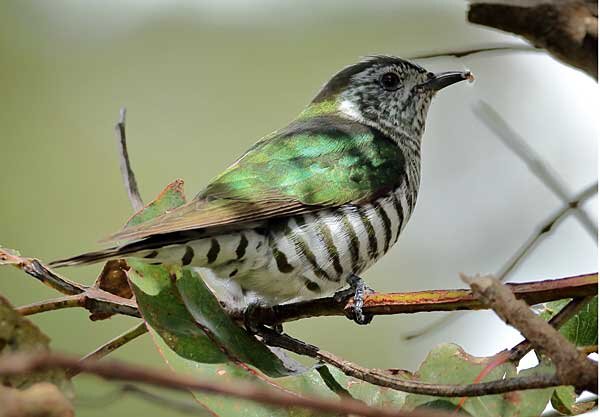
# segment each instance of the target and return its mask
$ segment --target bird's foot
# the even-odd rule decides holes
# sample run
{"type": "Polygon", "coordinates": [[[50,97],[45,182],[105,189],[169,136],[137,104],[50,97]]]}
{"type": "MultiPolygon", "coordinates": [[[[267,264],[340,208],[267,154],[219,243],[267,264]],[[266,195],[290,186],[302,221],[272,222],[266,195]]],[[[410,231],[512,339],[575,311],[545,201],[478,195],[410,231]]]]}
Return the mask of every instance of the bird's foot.
{"type": "Polygon", "coordinates": [[[336,302],[340,302],[350,297],[353,297],[352,317],[349,317],[358,324],[363,325],[369,324],[373,320],[373,315],[364,313],[362,309],[364,301],[364,294],[374,292],[374,290],[367,286],[363,280],[358,276],[353,274],[346,280],[351,287],[337,292],[333,296],[336,302]]]}
{"type": "MultiPolygon", "coordinates": [[[[260,333],[260,329],[264,327],[264,325],[256,320],[255,312],[257,308],[264,307],[261,303],[251,303],[244,309],[244,326],[248,332],[254,335],[260,333]]],[[[272,330],[279,334],[283,334],[283,324],[279,323],[271,326],[272,330]]]]}

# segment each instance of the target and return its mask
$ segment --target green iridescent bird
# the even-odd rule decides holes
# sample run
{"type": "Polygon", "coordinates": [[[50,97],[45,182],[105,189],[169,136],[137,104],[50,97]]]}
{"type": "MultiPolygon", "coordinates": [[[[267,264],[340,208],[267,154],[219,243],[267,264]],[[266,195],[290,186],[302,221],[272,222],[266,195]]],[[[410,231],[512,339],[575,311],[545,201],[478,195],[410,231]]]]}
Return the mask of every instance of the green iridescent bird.
{"type": "Polygon", "coordinates": [[[420,178],[420,151],[427,111],[435,92],[447,86],[472,77],[469,72],[450,72],[434,74],[417,65],[395,57],[373,56],[342,70],[330,79],[299,117],[287,126],[260,140],[189,203],[149,222],[125,229],[110,238],[114,241],[122,241],[122,245],[54,262],[54,266],[85,264],[114,258],[133,257],[152,263],[164,263],[203,268],[203,276],[213,285],[225,288],[231,302],[258,303],[270,305],[328,295],[349,285],[355,297],[354,320],[361,324],[370,321],[362,312],[362,297],[366,286],[358,276],[379,259],[394,245],[415,207],[420,178]]]}

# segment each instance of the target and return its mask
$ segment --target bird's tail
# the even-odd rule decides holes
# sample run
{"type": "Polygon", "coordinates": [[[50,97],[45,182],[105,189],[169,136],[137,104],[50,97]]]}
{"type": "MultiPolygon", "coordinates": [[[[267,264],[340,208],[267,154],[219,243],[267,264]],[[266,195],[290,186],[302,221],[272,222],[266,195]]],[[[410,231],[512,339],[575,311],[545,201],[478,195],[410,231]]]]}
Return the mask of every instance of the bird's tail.
{"type": "Polygon", "coordinates": [[[50,263],[49,266],[57,268],[61,267],[92,264],[94,263],[133,256],[137,256],[149,258],[157,256],[158,251],[164,246],[180,244],[205,237],[204,231],[190,231],[188,232],[177,232],[159,235],[154,235],[141,240],[128,243],[121,246],[116,246],[101,250],[87,253],[64,259],[57,260],[50,263]]]}
{"type": "Polygon", "coordinates": [[[84,253],[73,257],[58,260],[48,263],[50,267],[56,268],[79,265],[85,265],[113,259],[121,258],[131,253],[131,251],[123,250],[127,248],[119,247],[113,247],[102,250],[84,253]]]}

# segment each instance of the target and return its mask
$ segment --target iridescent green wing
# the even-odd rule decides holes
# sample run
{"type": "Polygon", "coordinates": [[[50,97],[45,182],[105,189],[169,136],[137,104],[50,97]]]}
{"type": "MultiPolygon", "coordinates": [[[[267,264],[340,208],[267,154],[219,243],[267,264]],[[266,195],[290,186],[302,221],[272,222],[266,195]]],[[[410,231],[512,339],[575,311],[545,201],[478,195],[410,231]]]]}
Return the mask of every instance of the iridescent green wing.
{"type": "Polygon", "coordinates": [[[256,221],[282,216],[307,212],[322,208],[369,201],[395,188],[400,184],[404,170],[404,158],[397,145],[378,131],[336,116],[321,116],[296,122],[268,138],[259,142],[223,173],[215,179],[190,203],[147,223],[127,229],[113,236],[112,240],[139,239],[152,235],[256,221]]]}

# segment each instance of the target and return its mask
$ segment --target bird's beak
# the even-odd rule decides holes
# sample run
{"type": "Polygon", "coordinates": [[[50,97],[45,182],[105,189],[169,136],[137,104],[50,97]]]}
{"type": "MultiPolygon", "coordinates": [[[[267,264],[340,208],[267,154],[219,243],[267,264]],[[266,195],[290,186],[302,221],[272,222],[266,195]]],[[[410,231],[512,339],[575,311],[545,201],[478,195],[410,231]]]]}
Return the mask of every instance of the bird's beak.
{"type": "Polygon", "coordinates": [[[456,83],[462,81],[466,80],[473,81],[474,77],[470,71],[465,71],[461,72],[457,71],[452,71],[450,72],[446,72],[435,74],[434,77],[422,84],[421,83],[421,87],[426,90],[433,91],[438,91],[448,86],[456,83]]]}

